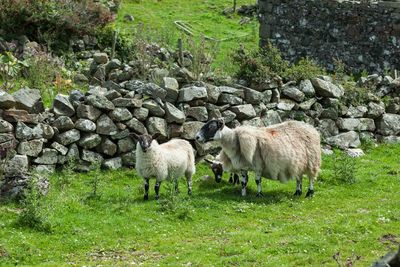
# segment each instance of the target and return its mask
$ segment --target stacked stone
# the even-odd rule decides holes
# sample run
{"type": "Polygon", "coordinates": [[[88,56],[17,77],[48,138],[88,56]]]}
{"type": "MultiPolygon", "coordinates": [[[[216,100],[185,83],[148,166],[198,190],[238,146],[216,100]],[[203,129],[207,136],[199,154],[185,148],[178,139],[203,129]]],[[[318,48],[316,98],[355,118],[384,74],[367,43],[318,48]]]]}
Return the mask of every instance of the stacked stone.
{"type": "Polygon", "coordinates": [[[400,40],[400,1],[338,1],[327,0],[315,1],[295,0],[291,1],[269,0],[259,0],[260,39],[261,45],[265,45],[269,42],[279,48],[285,58],[293,63],[303,58],[308,57],[313,59],[330,70],[334,70],[336,58],[340,60],[355,73],[365,70],[371,73],[382,73],[388,69],[398,69],[400,62],[399,54],[400,40]]]}
{"type": "MultiPolygon", "coordinates": [[[[400,79],[393,79],[388,76],[371,75],[359,81],[363,84],[375,89],[374,94],[369,93],[365,104],[356,106],[346,105],[343,100],[344,90],[341,86],[334,83],[330,77],[322,76],[296,83],[289,83],[282,86],[271,82],[255,90],[240,85],[218,86],[202,82],[180,84],[174,77],[163,77],[160,86],[155,84],[132,79],[118,83],[111,80],[103,81],[101,86],[91,85],[86,93],[74,90],[68,95],[57,94],[50,110],[45,110],[38,90],[24,88],[12,94],[0,92],[0,147],[10,147],[15,143],[17,155],[9,163],[10,169],[25,170],[31,168],[41,171],[50,171],[71,161],[76,161],[85,171],[92,163],[99,163],[106,168],[117,169],[123,166],[132,167],[135,163],[135,142],[130,136],[131,131],[140,134],[147,133],[160,135],[159,141],[165,141],[171,138],[179,137],[190,141],[195,149],[198,157],[211,153],[215,153],[219,150],[211,143],[203,145],[195,142],[195,134],[208,119],[222,117],[230,128],[240,125],[266,126],[290,119],[302,120],[314,125],[320,132],[325,143],[339,147],[356,147],[360,145],[360,138],[370,137],[385,142],[398,142],[400,133],[400,79]],[[385,103],[381,101],[382,97],[389,100],[385,103]]],[[[112,62],[97,58],[96,62],[112,62]]]]}

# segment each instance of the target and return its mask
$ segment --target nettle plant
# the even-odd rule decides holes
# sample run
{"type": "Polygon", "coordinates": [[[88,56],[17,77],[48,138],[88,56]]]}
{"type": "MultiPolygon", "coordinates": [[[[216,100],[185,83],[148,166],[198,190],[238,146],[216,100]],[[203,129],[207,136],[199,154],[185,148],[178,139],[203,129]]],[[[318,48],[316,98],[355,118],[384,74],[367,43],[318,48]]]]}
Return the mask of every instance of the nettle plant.
{"type": "Polygon", "coordinates": [[[1,86],[0,84],[0,89],[7,91],[13,88],[15,84],[14,83],[15,79],[19,76],[22,67],[27,67],[27,64],[23,61],[18,60],[11,52],[5,52],[5,54],[0,54],[0,82],[2,82],[1,86]]]}

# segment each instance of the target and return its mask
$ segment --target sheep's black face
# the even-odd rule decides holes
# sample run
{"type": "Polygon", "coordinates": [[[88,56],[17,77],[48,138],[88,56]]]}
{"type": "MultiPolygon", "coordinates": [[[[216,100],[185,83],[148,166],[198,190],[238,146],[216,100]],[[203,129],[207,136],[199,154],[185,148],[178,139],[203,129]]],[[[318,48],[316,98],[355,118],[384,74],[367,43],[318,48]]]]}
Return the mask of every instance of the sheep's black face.
{"type": "Polygon", "coordinates": [[[223,172],[223,168],[221,163],[213,163],[211,166],[211,168],[213,172],[215,177],[215,181],[218,183],[220,183],[222,179],[223,172]]]}
{"type": "Polygon", "coordinates": [[[139,145],[140,145],[143,152],[147,152],[147,151],[151,146],[151,144],[153,140],[152,136],[151,136],[147,134],[145,134],[137,136],[137,138],[139,145]]]}
{"type": "Polygon", "coordinates": [[[214,140],[218,134],[223,128],[224,127],[224,123],[222,119],[213,119],[206,123],[200,130],[196,135],[196,140],[203,143],[214,140]]]}

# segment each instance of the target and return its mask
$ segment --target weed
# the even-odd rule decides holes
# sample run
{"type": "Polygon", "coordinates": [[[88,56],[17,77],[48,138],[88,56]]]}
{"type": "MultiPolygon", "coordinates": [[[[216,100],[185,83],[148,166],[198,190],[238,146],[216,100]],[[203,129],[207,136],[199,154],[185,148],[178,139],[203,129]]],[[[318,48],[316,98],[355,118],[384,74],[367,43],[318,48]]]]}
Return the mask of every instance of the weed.
{"type": "Polygon", "coordinates": [[[49,221],[45,206],[44,205],[44,197],[39,190],[38,185],[39,178],[36,174],[32,174],[31,180],[29,179],[27,188],[25,189],[24,196],[23,200],[21,201],[22,211],[18,216],[16,221],[16,225],[33,229],[39,231],[48,232],[52,232],[52,226],[49,221]]]}
{"type": "Polygon", "coordinates": [[[204,35],[201,35],[200,38],[189,37],[185,38],[186,43],[188,50],[192,56],[190,69],[193,73],[196,80],[201,80],[209,74],[211,70],[211,66],[213,62],[218,51],[218,46],[219,46],[218,42],[207,40],[204,35]]]}
{"type": "Polygon", "coordinates": [[[0,89],[7,91],[11,89],[15,86],[15,79],[17,79],[23,66],[26,66],[26,62],[18,60],[11,52],[6,52],[4,55],[0,53],[0,81],[3,81],[3,84],[1,84],[0,89]]]}
{"type": "Polygon", "coordinates": [[[166,193],[165,197],[159,200],[158,202],[159,206],[159,210],[162,212],[170,214],[174,214],[178,219],[183,220],[187,220],[191,218],[191,210],[189,200],[183,198],[179,196],[175,189],[175,182],[173,181],[167,181],[165,187],[167,192],[166,193]]]}
{"type": "Polygon", "coordinates": [[[89,173],[92,175],[92,179],[89,181],[91,188],[91,190],[88,196],[87,197],[88,200],[97,200],[101,198],[101,194],[99,192],[99,188],[101,184],[101,165],[100,163],[96,163],[92,165],[92,171],[89,173]]]}
{"type": "Polygon", "coordinates": [[[336,184],[354,184],[356,181],[356,169],[355,162],[354,158],[353,158],[349,156],[345,153],[341,151],[336,151],[334,155],[333,174],[333,179],[336,184]]]}

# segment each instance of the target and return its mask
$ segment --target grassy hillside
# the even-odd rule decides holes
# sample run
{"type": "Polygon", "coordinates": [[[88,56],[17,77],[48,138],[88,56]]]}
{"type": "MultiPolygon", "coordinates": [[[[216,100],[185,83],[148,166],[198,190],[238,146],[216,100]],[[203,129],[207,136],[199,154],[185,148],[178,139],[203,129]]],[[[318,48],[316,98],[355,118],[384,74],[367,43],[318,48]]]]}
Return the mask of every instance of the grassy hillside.
{"type": "Polygon", "coordinates": [[[400,154],[400,145],[379,147],[369,152],[367,156],[345,163],[337,160],[332,156],[325,156],[322,173],[316,185],[316,193],[313,199],[294,198],[295,182],[281,183],[263,180],[265,198],[255,198],[256,189],[253,176],[250,182],[250,194],[245,198],[240,197],[240,189],[225,182],[219,184],[201,179],[203,175],[210,174],[208,167],[199,165],[194,181],[194,195],[188,199],[184,182],[180,183],[181,194],[176,198],[169,195],[167,183],[162,184],[160,201],[155,201],[152,189],[148,203],[142,200],[142,181],[134,171],[95,173],[84,175],[58,174],[52,177],[52,185],[49,195],[42,201],[41,218],[52,225],[50,232],[43,232],[16,225],[16,221],[21,215],[21,208],[13,204],[0,205],[0,266],[20,265],[25,266],[84,266],[127,266],[141,263],[147,266],[182,266],[261,266],[268,262],[268,266],[338,266],[332,256],[340,252],[340,262],[359,257],[355,266],[367,266],[390,249],[395,249],[400,235],[400,176],[399,172],[400,154]],[[353,184],[336,184],[333,180],[335,170],[344,170],[347,175],[355,171],[357,181],[353,184]],[[98,178],[96,195],[92,195],[94,177],[98,178]]]}
{"type": "MultiPolygon", "coordinates": [[[[216,60],[215,66],[223,70],[228,69],[232,67],[227,58],[232,50],[238,48],[241,42],[247,47],[256,47],[258,44],[258,22],[254,18],[249,24],[240,25],[240,16],[234,15],[227,17],[221,14],[225,8],[232,6],[233,0],[182,0],[178,1],[172,0],[147,0],[143,1],[131,0],[123,0],[121,4],[121,8],[118,14],[116,25],[120,30],[128,32],[139,23],[143,23],[149,28],[156,29],[154,33],[156,39],[166,42],[175,46],[177,38],[182,34],[175,25],[173,21],[182,21],[191,26],[197,36],[204,34],[208,37],[220,40],[218,54],[216,60]],[[131,14],[135,19],[133,23],[124,21],[124,15],[131,14]]],[[[237,6],[248,4],[253,4],[255,0],[237,0],[237,6]]]]}

